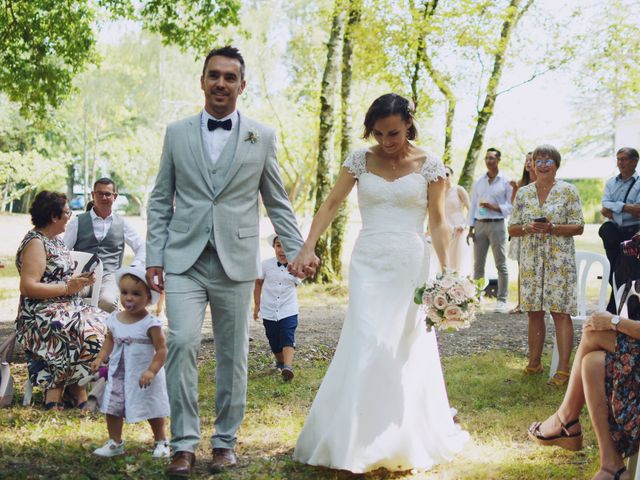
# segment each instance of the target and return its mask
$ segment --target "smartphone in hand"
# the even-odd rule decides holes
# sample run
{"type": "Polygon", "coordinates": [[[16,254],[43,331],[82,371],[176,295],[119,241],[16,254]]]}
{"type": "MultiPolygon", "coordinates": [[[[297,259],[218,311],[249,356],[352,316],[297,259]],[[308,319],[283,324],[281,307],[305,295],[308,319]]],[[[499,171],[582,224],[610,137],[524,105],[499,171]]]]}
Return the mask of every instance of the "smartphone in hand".
{"type": "Polygon", "coordinates": [[[544,223],[548,222],[548,219],[545,217],[537,217],[539,218],[534,218],[533,221],[539,223],[544,223]]]}

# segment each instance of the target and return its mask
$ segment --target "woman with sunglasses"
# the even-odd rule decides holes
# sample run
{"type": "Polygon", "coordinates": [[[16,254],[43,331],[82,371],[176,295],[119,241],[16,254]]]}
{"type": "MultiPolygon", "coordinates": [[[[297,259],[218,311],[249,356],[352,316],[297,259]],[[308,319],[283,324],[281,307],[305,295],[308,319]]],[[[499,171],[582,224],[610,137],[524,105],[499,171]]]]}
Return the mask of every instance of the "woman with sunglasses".
{"type": "Polygon", "coordinates": [[[78,381],[91,375],[90,364],[98,354],[104,338],[106,313],[97,308],[84,305],[78,294],[85,287],[94,284],[93,274],[74,274],[75,265],[68,250],[58,236],[63,233],[71,215],[66,196],[57,192],[42,191],[34,199],[30,212],[34,228],[28,232],[22,241],[17,253],[16,266],[20,275],[20,304],[16,325],[17,339],[27,353],[29,376],[32,384],[46,389],[44,403],[47,410],[63,410],[62,398],[65,387],[74,399],[75,406],[82,408],[87,400],[86,388],[78,386],[78,381]]]}
{"type": "Polygon", "coordinates": [[[524,374],[541,374],[544,370],[541,360],[546,330],[544,319],[545,311],[549,311],[554,321],[559,353],[558,369],[548,384],[558,386],[565,385],[569,379],[569,363],[573,340],[573,327],[570,315],[577,313],[576,289],[577,285],[575,258],[574,236],[583,234],[584,222],[580,200],[577,190],[573,185],[555,179],[561,160],[560,153],[552,145],[541,145],[534,150],[533,155],[536,177],[536,181],[518,190],[508,229],[510,237],[520,237],[520,298],[521,308],[528,313],[528,333],[529,361],[524,374]]]}
{"type": "MultiPolygon", "coordinates": [[[[590,316],[584,324],[582,337],[575,356],[571,376],[565,396],[557,411],[543,422],[535,422],[529,427],[528,436],[542,446],[557,446],[574,451],[581,450],[583,438],[579,418],[583,407],[586,403],[599,447],[600,469],[593,478],[597,480],[622,480],[631,478],[624,465],[623,457],[629,458],[637,453],[640,440],[640,378],[637,373],[640,362],[640,322],[614,315],[608,312],[599,312],[590,316]]],[[[633,296],[628,302],[637,308],[640,285],[635,282],[633,296]]],[[[640,319],[640,313],[629,305],[629,317],[640,319]]]]}

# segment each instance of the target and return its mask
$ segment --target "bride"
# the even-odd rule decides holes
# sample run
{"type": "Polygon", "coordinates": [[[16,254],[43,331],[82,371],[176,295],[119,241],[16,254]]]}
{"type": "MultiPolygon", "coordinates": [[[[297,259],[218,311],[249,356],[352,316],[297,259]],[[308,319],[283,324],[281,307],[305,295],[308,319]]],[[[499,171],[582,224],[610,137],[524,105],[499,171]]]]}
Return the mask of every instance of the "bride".
{"type": "Polygon", "coordinates": [[[417,305],[413,303],[414,288],[425,282],[428,270],[424,223],[428,211],[433,244],[441,265],[448,265],[447,249],[449,233],[444,215],[445,171],[442,163],[411,143],[417,135],[409,101],[397,94],[387,94],[375,99],[364,119],[364,138],[374,137],[378,145],[350,152],[333,189],[315,216],[306,242],[291,266],[293,272],[302,272],[305,264],[311,262],[317,240],[332,221],[339,207],[356,183],[363,226],[352,253],[349,278],[349,306],[337,349],[314,401],[296,446],[294,457],[297,461],[360,473],[384,467],[389,470],[427,469],[438,463],[449,459],[462,448],[469,436],[454,423],[450,410],[434,330],[428,333],[417,305]]]}

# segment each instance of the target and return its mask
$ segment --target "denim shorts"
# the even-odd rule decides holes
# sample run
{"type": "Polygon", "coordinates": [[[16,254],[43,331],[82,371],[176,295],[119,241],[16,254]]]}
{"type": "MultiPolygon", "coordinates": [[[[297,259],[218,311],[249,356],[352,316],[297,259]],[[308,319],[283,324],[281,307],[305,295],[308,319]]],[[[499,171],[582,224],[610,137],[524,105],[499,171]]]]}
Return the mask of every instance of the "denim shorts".
{"type": "Polygon", "coordinates": [[[273,353],[281,353],[284,347],[291,347],[295,348],[295,333],[298,323],[298,315],[296,314],[277,321],[267,319],[263,319],[266,335],[273,353]]]}

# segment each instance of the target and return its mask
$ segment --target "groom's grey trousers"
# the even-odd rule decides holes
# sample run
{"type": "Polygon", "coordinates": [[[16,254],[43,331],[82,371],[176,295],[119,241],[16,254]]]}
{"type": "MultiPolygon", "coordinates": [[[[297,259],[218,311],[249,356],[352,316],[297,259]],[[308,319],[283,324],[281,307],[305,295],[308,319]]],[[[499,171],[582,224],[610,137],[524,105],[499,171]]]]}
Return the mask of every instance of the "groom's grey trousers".
{"type": "Polygon", "coordinates": [[[246,402],[250,304],[254,281],[236,282],[228,278],[213,247],[208,246],[190,269],[183,274],[167,274],[165,281],[167,316],[169,321],[168,344],[168,356],[166,364],[166,373],[171,412],[171,445],[174,451],[195,452],[201,439],[198,400],[198,382],[197,355],[201,341],[201,333],[206,305],[210,305],[212,314],[216,367],[215,381],[216,387],[216,409],[215,432],[211,439],[212,448],[233,448],[236,441],[236,432],[243,418],[246,402]]]}

